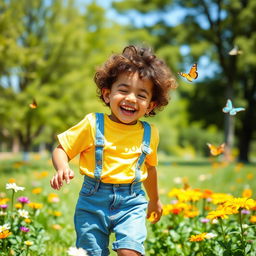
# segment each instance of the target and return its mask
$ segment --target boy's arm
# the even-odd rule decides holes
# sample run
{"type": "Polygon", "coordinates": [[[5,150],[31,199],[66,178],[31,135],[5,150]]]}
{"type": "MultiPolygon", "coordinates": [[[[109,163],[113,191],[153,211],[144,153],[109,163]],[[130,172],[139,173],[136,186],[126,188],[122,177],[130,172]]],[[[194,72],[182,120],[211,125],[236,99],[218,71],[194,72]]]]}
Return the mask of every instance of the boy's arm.
{"type": "Polygon", "coordinates": [[[54,167],[55,168],[57,172],[53,177],[50,182],[51,185],[53,189],[60,189],[63,184],[64,179],[68,185],[70,181],[74,176],[74,173],[70,168],[68,163],[70,159],[60,144],[58,147],[54,149],[52,156],[52,160],[54,167]]]}
{"type": "Polygon", "coordinates": [[[162,205],[159,196],[158,191],[157,172],[156,167],[147,165],[148,175],[147,179],[143,181],[143,184],[146,190],[147,194],[149,198],[148,209],[147,214],[147,218],[148,218],[152,215],[150,214],[154,214],[154,221],[151,223],[155,223],[159,221],[162,215],[162,205]]]}

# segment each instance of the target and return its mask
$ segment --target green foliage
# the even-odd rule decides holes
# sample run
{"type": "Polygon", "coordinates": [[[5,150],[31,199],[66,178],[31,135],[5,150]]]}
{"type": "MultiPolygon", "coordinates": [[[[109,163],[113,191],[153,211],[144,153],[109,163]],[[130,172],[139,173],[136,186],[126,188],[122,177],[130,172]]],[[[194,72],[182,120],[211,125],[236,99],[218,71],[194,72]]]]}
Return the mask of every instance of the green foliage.
{"type": "Polygon", "coordinates": [[[31,150],[31,145],[43,141],[51,144],[56,134],[77,122],[84,117],[86,113],[102,109],[101,105],[96,96],[96,88],[93,82],[95,67],[102,64],[111,51],[120,50],[124,44],[121,32],[121,27],[113,22],[108,21],[105,15],[105,10],[94,3],[86,5],[85,12],[81,12],[75,1],[64,2],[59,0],[47,3],[43,1],[20,1],[3,1],[0,6],[2,10],[0,25],[1,34],[0,39],[0,70],[1,106],[0,116],[2,121],[0,126],[1,136],[11,139],[17,137],[22,145],[25,151],[31,150]],[[30,109],[29,104],[35,99],[38,105],[37,109],[30,109]]]}

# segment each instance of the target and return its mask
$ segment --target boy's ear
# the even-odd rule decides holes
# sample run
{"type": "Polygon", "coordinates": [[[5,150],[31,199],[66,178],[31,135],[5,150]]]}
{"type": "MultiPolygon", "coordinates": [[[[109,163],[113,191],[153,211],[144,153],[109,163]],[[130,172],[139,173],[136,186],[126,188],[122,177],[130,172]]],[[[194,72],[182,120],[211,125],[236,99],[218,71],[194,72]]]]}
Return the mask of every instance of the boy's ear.
{"type": "Polygon", "coordinates": [[[110,103],[110,98],[109,97],[110,93],[110,89],[106,88],[102,88],[101,91],[103,98],[105,103],[108,104],[110,103]]]}
{"type": "Polygon", "coordinates": [[[148,106],[146,114],[148,114],[157,106],[157,102],[153,101],[152,100],[149,104],[149,106],[148,106]]]}

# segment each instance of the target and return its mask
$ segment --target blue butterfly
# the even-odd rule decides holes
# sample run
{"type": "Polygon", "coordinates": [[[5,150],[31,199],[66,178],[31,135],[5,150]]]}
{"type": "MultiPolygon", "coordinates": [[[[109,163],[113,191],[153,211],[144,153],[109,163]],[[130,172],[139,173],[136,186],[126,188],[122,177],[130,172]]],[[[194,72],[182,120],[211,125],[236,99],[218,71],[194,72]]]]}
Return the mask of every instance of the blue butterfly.
{"type": "Polygon", "coordinates": [[[223,109],[224,114],[225,113],[228,113],[233,116],[236,115],[237,112],[243,111],[246,109],[242,107],[236,108],[234,108],[231,100],[229,99],[228,98],[226,105],[223,109]]]}

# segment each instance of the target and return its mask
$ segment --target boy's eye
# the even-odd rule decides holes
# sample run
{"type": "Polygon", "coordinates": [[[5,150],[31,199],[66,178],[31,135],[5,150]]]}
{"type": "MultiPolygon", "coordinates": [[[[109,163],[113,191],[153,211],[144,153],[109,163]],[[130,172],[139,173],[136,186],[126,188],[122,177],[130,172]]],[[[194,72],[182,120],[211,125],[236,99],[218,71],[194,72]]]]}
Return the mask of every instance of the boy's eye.
{"type": "Polygon", "coordinates": [[[125,93],[129,91],[123,89],[119,89],[119,92],[125,93]]]}
{"type": "Polygon", "coordinates": [[[143,98],[141,99],[146,99],[147,98],[146,95],[139,94],[138,97],[143,98]]]}

